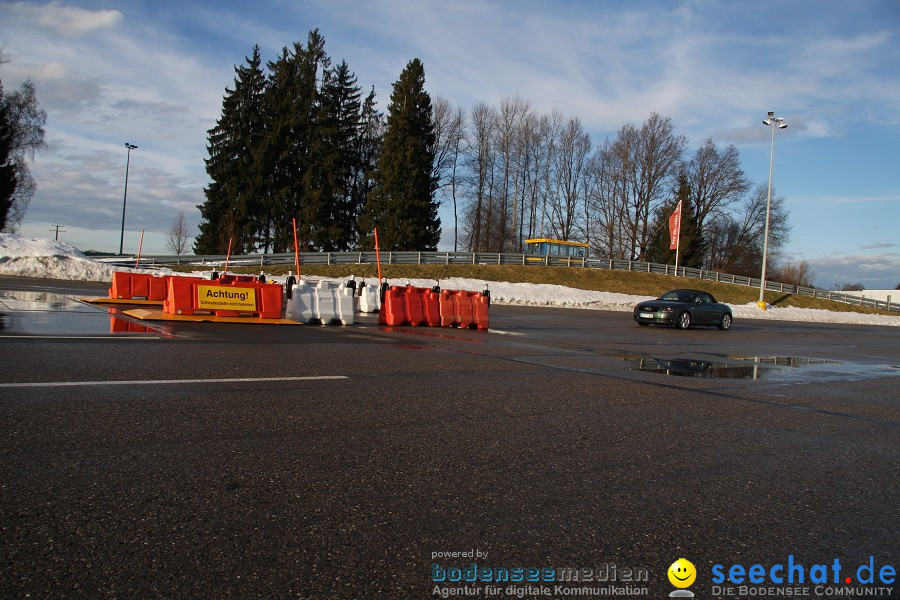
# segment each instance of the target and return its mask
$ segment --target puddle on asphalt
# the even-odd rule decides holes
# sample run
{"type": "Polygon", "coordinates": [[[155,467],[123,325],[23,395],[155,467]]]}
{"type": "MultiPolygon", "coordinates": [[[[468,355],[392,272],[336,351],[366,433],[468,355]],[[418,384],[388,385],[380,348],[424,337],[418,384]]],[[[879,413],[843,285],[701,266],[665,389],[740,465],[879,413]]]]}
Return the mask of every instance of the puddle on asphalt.
{"type": "Polygon", "coordinates": [[[138,323],[121,316],[121,308],[88,305],[64,295],[40,292],[12,291],[0,290],[0,336],[80,336],[161,334],[168,335],[164,330],[151,326],[138,323]]]}
{"type": "Polygon", "coordinates": [[[891,376],[900,375],[900,368],[892,365],[878,365],[800,357],[753,357],[731,356],[719,361],[680,358],[674,359],[621,354],[613,356],[630,364],[627,369],[673,376],[713,379],[792,380],[833,380],[891,376]]]}

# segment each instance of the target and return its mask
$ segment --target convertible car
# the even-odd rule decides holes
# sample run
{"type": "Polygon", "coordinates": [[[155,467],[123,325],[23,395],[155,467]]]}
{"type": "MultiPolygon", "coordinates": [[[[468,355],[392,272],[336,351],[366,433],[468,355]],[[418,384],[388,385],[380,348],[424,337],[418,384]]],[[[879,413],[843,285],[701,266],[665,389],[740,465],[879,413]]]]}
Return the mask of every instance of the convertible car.
{"type": "Polygon", "coordinates": [[[733,320],[732,313],[728,305],[717,302],[712,295],[705,291],[686,289],[677,289],[665,293],[656,300],[641,302],[634,307],[633,318],[639,325],[644,326],[652,324],[676,327],[680,329],[687,329],[694,325],[707,326],[716,326],[722,330],[727,330],[731,327],[733,320]]]}

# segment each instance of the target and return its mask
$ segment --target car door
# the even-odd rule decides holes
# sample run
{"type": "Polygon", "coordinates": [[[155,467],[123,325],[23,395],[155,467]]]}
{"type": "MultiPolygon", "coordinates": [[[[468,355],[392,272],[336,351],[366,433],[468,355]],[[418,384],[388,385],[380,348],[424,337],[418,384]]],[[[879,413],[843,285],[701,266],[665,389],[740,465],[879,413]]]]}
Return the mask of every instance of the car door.
{"type": "Polygon", "coordinates": [[[718,311],[715,303],[710,295],[705,293],[698,293],[695,298],[696,305],[694,311],[695,317],[694,322],[699,325],[709,325],[717,323],[718,311]]]}

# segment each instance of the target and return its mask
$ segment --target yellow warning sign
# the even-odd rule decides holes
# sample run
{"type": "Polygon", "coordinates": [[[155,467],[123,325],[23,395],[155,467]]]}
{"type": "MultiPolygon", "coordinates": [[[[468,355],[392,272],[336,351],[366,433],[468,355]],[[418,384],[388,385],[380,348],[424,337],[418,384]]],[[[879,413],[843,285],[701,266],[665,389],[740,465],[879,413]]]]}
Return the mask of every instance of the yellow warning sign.
{"type": "Polygon", "coordinates": [[[197,309],[256,311],[256,300],[255,289],[251,288],[198,285],[197,309]]]}

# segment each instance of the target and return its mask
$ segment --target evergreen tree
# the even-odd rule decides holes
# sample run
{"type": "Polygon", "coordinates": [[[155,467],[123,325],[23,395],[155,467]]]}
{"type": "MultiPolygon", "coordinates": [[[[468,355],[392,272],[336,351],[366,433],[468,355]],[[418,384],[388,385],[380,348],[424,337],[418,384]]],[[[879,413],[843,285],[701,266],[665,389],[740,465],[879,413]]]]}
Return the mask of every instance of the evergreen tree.
{"type": "Polygon", "coordinates": [[[310,209],[305,212],[311,226],[311,245],[319,251],[345,251],[354,248],[356,240],[356,222],[359,212],[354,204],[353,187],[358,158],[354,148],[360,126],[360,91],[356,84],[356,79],[345,62],[341,62],[335,69],[325,71],[315,122],[315,135],[311,141],[311,163],[304,179],[304,196],[310,209]]]}
{"type": "Polygon", "coordinates": [[[270,76],[264,104],[266,127],[266,134],[259,158],[259,169],[267,186],[264,195],[266,203],[265,217],[274,251],[287,251],[293,247],[292,219],[297,217],[300,249],[310,249],[313,243],[315,220],[321,209],[304,192],[309,181],[308,171],[313,160],[313,140],[316,135],[315,126],[319,91],[317,83],[317,75],[328,68],[330,62],[324,50],[324,39],[316,29],[309,33],[306,48],[295,42],[292,52],[285,47],[277,61],[269,63],[270,76]]]}
{"type": "Polygon", "coordinates": [[[259,47],[255,46],[245,66],[235,67],[236,76],[233,91],[226,88],[221,117],[209,132],[208,152],[210,157],[206,161],[206,169],[211,181],[210,185],[205,189],[206,201],[198,207],[201,213],[200,233],[193,244],[195,252],[201,254],[225,254],[231,238],[233,253],[252,252],[256,247],[256,233],[259,227],[261,179],[255,164],[263,133],[261,117],[261,105],[265,84],[265,77],[262,71],[259,47]]]}
{"type": "MultiPolygon", "coordinates": [[[[360,122],[355,141],[356,159],[352,176],[353,180],[351,194],[351,203],[357,215],[362,215],[368,198],[375,185],[375,175],[383,139],[385,127],[384,116],[376,108],[375,92],[373,87],[363,103],[362,108],[360,122]]],[[[357,223],[355,226],[357,243],[365,244],[366,234],[371,234],[371,230],[364,232],[357,223]]],[[[371,247],[371,239],[368,246],[371,247]]]]}
{"type": "MultiPolygon", "coordinates": [[[[369,236],[373,227],[378,227],[381,248],[385,250],[435,250],[440,237],[440,221],[437,214],[438,206],[435,196],[436,181],[433,175],[433,166],[435,155],[435,138],[430,97],[424,89],[424,67],[419,59],[413,59],[407,65],[394,85],[388,110],[387,127],[378,161],[374,188],[367,200],[364,214],[360,221],[362,230],[369,236]]],[[[372,240],[366,239],[363,243],[370,248],[372,240]]]]}
{"type": "Polygon", "coordinates": [[[324,47],[324,40],[317,30],[310,31],[306,43],[283,48],[276,60],[268,62],[264,73],[257,46],[244,66],[235,68],[234,90],[226,88],[221,117],[209,134],[207,169],[211,181],[206,191],[206,201],[200,207],[203,218],[194,250],[199,253],[222,253],[233,238],[233,252],[285,251],[293,248],[292,218],[297,218],[300,247],[304,250],[344,251],[358,246],[360,216],[373,185],[384,128],[383,117],[376,109],[374,89],[362,103],[358,82],[345,61],[332,68],[324,47]]]}
{"type": "Polygon", "coordinates": [[[670,249],[669,217],[676,210],[678,203],[682,202],[680,238],[678,252],[678,267],[701,268],[706,249],[701,233],[697,224],[696,207],[691,198],[691,189],[686,176],[683,174],[679,176],[678,185],[674,198],[660,205],[655,212],[654,225],[654,231],[646,253],[646,261],[651,262],[674,265],[676,261],[676,250],[670,249]]]}

